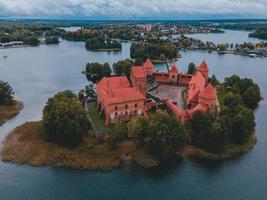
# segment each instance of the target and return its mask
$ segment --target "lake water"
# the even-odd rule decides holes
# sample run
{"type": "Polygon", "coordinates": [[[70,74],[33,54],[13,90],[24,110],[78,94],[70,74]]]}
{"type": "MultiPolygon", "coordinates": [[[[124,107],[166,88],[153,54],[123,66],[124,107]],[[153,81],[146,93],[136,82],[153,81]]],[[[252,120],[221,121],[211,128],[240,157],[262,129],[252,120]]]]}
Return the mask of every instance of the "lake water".
{"type": "Polygon", "coordinates": [[[225,30],[224,29],[225,33],[219,33],[215,34],[211,33],[205,34],[188,34],[185,36],[190,37],[197,39],[199,39],[206,42],[207,41],[212,41],[216,44],[225,43],[227,43],[232,44],[230,43],[237,44],[237,43],[240,44],[246,42],[250,42],[255,43],[263,41],[263,40],[255,38],[252,38],[248,37],[248,36],[250,32],[248,31],[230,30],[225,30]]]}
{"type": "MultiPolygon", "coordinates": [[[[25,165],[21,166],[0,162],[0,200],[36,200],[68,200],[77,199],[82,200],[89,199],[96,200],[100,199],[133,200],[139,199],[154,200],[175,200],[180,199],[187,200],[202,200],[211,199],[216,200],[235,199],[249,200],[253,199],[265,200],[267,193],[267,114],[267,102],[263,100],[256,111],[257,133],[258,143],[252,151],[242,157],[228,161],[209,163],[193,160],[185,159],[175,166],[168,166],[161,170],[149,171],[127,165],[110,173],[92,172],[58,168],[54,167],[46,167],[38,168],[25,165]]],[[[80,90],[88,82],[81,73],[87,62],[107,62],[112,63],[128,57],[130,44],[123,44],[123,53],[90,52],[84,49],[84,44],[80,42],[70,42],[64,41],[57,45],[10,49],[6,49],[5,54],[9,57],[6,59],[0,58],[0,80],[8,81],[14,89],[17,98],[23,101],[25,106],[19,115],[0,127],[0,140],[2,141],[6,134],[19,125],[27,121],[37,120],[41,119],[43,108],[47,99],[60,90],[70,89],[76,91],[80,90]]],[[[211,74],[215,74],[221,81],[226,76],[237,74],[254,79],[260,86],[264,97],[267,98],[267,58],[252,58],[233,55],[222,55],[199,52],[185,52],[177,63],[184,72],[189,62],[199,63],[204,59],[208,62],[211,74]]],[[[164,70],[165,66],[160,66],[156,68],[164,70]]]]}

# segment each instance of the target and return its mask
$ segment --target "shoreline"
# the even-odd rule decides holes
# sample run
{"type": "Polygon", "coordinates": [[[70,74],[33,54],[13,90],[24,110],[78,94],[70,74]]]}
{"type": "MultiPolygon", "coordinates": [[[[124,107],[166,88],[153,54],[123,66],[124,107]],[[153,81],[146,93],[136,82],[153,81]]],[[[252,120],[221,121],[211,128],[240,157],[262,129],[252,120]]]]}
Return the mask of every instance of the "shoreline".
{"type": "MultiPolygon", "coordinates": [[[[24,164],[37,167],[46,166],[52,166],[84,170],[99,171],[108,171],[120,167],[124,161],[133,162],[143,168],[148,168],[155,167],[160,163],[145,153],[144,149],[136,148],[132,141],[128,140],[121,142],[116,149],[112,149],[105,143],[90,144],[92,143],[88,141],[88,135],[79,146],[73,149],[68,149],[55,144],[46,142],[42,134],[43,129],[41,120],[37,122],[27,122],[16,128],[10,133],[7,135],[2,143],[2,148],[0,155],[3,162],[13,163],[19,165],[24,165],[24,164]]],[[[222,153],[218,154],[210,153],[198,148],[198,147],[188,144],[182,150],[177,153],[178,156],[191,159],[196,157],[202,159],[215,161],[233,159],[246,153],[252,149],[256,143],[256,138],[254,135],[247,144],[230,146],[222,153]]]]}
{"type": "Polygon", "coordinates": [[[123,49],[118,48],[106,49],[87,49],[86,47],[87,50],[97,52],[106,52],[104,51],[111,52],[118,52],[122,50],[123,49]]]}
{"type": "Polygon", "coordinates": [[[14,105],[6,106],[0,106],[0,126],[7,122],[7,121],[11,119],[17,115],[18,115],[21,110],[23,109],[23,103],[19,101],[16,101],[16,99],[14,105]]]}

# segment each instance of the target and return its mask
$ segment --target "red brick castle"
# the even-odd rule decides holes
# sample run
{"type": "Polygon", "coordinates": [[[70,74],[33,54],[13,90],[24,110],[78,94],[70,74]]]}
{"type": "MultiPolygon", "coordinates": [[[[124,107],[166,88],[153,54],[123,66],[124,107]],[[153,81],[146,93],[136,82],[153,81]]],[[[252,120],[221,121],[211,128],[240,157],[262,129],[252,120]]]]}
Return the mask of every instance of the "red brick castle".
{"type": "Polygon", "coordinates": [[[174,65],[166,72],[155,71],[154,66],[149,58],[147,61],[141,66],[133,66],[131,69],[130,82],[126,76],[112,77],[108,78],[104,77],[96,86],[97,100],[98,105],[101,111],[105,113],[106,119],[106,125],[119,123],[127,121],[134,117],[143,116],[147,116],[146,112],[148,107],[145,103],[145,100],[147,96],[147,77],[152,76],[154,81],[163,84],[174,85],[178,87],[183,86],[187,87],[186,94],[186,107],[189,109],[181,110],[171,100],[165,99],[164,101],[168,107],[180,121],[184,122],[190,119],[195,111],[200,110],[214,114],[218,114],[219,108],[216,91],[212,85],[208,83],[209,71],[208,67],[205,61],[204,61],[199,65],[195,74],[182,74],[179,69],[174,65]]]}

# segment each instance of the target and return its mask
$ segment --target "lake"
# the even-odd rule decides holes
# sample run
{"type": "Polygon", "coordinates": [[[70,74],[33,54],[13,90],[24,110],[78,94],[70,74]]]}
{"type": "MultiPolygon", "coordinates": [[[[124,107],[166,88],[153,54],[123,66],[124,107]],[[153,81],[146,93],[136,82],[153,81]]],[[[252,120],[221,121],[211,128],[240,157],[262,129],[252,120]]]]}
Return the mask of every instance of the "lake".
{"type": "Polygon", "coordinates": [[[260,42],[265,40],[263,40],[255,38],[252,38],[248,37],[249,33],[252,33],[249,31],[231,30],[225,30],[224,29],[225,33],[215,33],[217,34],[210,33],[204,34],[206,33],[194,34],[188,34],[185,36],[201,40],[205,42],[208,41],[212,41],[216,44],[227,43],[232,44],[230,43],[237,44],[241,44],[245,42],[250,42],[255,43],[260,42]]]}
{"type": "MultiPolygon", "coordinates": [[[[96,200],[100,199],[133,200],[139,199],[154,200],[175,200],[180,199],[187,200],[202,200],[211,199],[216,200],[235,199],[249,200],[253,199],[265,200],[267,193],[267,120],[267,103],[264,99],[256,111],[257,133],[258,143],[252,151],[242,157],[227,161],[217,162],[205,162],[197,160],[184,159],[175,166],[169,166],[154,170],[145,170],[126,164],[122,167],[109,173],[83,171],[53,167],[44,167],[38,168],[25,165],[21,166],[0,162],[0,200],[27,200],[31,199],[46,200],[66,200],[77,199],[82,200],[89,199],[96,200]]],[[[13,129],[26,121],[41,120],[42,110],[48,98],[59,91],[69,89],[77,92],[87,84],[87,80],[81,73],[87,62],[107,62],[111,64],[119,60],[129,57],[130,43],[124,43],[122,52],[93,52],[85,50],[83,42],[72,42],[62,41],[59,45],[55,45],[12,49],[5,49],[5,54],[9,57],[6,59],[0,58],[0,80],[8,81],[14,89],[16,97],[24,102],[24,108],[19,115],[0,127],[0,141],[13,129]]],[[[267,98],[267,58],[252,58],[233,55],[220,55],[216,53],[192,52],[182,52],[182,58],[176,63],[184,72],[191,61],[199,64],[204,58],[209,65],[211,74],[215,74],[221,81],[226,76],[234,74],[254,79],[260,86],[264,97],[267,98]]],[[[157,69],[165,70],[165,65],[157,65],[157,69]]]]}

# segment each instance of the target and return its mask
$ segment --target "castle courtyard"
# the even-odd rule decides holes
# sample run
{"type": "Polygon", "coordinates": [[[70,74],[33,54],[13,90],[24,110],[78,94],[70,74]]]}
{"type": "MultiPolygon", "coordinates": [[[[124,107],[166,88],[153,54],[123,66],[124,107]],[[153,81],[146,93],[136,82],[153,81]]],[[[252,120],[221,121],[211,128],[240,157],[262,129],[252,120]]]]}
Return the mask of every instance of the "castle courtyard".
{"type": "Polygon", "coordinates": [[[161,85],[152,91],[149,92],[156,97],[157,97],[162,100],[169,99],[173,101],[181,111],[184,111],[185,105],[185,101],[183,95],[182,95],[184,90],[185,91],[186,89],[187,88],[183,87],[172,85],[161,85]]]}

